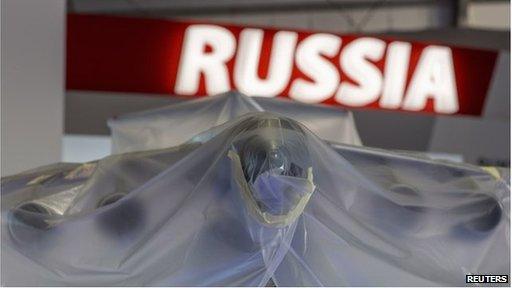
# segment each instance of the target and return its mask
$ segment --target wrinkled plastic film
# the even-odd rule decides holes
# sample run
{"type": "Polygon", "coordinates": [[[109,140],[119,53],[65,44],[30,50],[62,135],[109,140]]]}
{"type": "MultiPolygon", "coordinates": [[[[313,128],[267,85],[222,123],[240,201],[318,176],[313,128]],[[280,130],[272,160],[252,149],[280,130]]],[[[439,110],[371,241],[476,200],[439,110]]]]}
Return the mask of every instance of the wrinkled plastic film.
{"type": "MultiPolygon", "coordinates": [[[[327,144],[298,122],[268,113],[253,113],[224,124],[205,143],[191,143],[166,149],[115,155],[91,164],[93,172],[75,183],[67,182],[66,177],[76,168],[58,171],[51,182],[42,181],[5,190],[2,180],[2,280],[7,285],[116,285],[196,286],[200,285],[265,286],[271,278],[277,286],[340,286],[465,285],[465,274],[508,274],[510,246],[510,190],[506,182],[475,166],[444,163],[376,149],[343,145],[327,144]],[[20,205],[40,201],[67,191],[76,191],[62,214],[31,208],[19,209],[20,205]]],[[[55,173],[42,169],[41,175],[55,173]]]]}
{"type": "Polygon", "coordinates": [[[317,188],[299,221],[291,249],[274,275],[276,285],[291,286],[383,285],[387,286],[448,285],[464,286],[466,274],[508,274],[510,264],[507,255],[509,251],[509,186],[477,167],[443,163],[370,149],[344,146],[340,146],[335,150],[344,158],[337,158],[326,151],[322,161],[327,167],[313,167],[324,172],[326,183],[316,177],[317,188]],[[347,187],[334,193],[343,184],[328,167],[341,167],[344,161],[349,161],[355,170],[354,176],[359,175],[361,185],[354,190],[347,187]]]}
{"type": "MultiPolygon", "coordinates": [[[[261,223],[244,209],[244,201],[237,185],[232,185],[230,171],[231,161],[226,154],[235,140],[245,133],[238,125],[209,141],[209,145],[202,145],[182,156],[183,149],[136,153],[112,156],[97,163],[95,171],[86,183],[82,183],[81,188],[62,216],[40,211],[15,209],[29,199],[10,199],[11,209],[3,210],[3,250],[7,250],[6,255],[12,254],[33,259],[32,267],[37,270],[38,262],[49,263],[40,271],[27,275],[15,265],[7,265],[4,270],[6,283],[36,283],[43,280],[48,285],[226,285],[261,286],[267,283],[285,253],[293,235],[294,224],[277,227],[261,223]],[[105,198],[113,195],[125,195],[107,206],[101,206],[105,198]],[[38,225],[40,221],[47,225],[38,225]]],[[[42,202],[36,194],[32,202],[42,202]]],[[[39,192],[47,189],[42,182],[39,192]]],[[[44,192],[44,198],[52,197],[44,192]]]]}
{"type": "Polygon", "coordinates": [[[194,141],[206,141],[218,133],[218,129],[211,129],[243,115],[250,113],[267,111],[299,121],[323,139],[349,144],[362,145],[351,113],[342,109],[325,106],[306,104],[288,100],[274,99],[263,97],[249,97],[237,92],[232,91],[223,94],[205,97],[151,110],[122,115],[114,119],[110,119],[108,124],[112,132],[112,147],[113,153],[121,153],[154,149],[160,149],[183,144],[194,137],[194,141]]]}
{"type": "Polygon", "coordinates": [[[261,121],[252,120],[247,122],[256,122],[249,125],[243,136],[235,140],[231,149],[228,153],[228,157],[232,160],[232,175],[239,186],[243,198],[249,211],[260,221],[269,225],[289,225],[297,219],[304,209],[315,188],[313,182],[312,165],[304,132],[299,126],[288,120],[270,117],[261,121]]]}

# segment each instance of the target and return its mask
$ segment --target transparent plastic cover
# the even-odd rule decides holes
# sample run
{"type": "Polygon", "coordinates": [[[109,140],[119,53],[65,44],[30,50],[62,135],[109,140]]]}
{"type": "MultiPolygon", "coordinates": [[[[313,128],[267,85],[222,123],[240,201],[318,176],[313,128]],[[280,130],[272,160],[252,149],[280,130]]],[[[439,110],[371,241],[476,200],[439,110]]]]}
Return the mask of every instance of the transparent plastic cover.
{"type": "Polygon", "coordinates": [[[300,122],[323,139],[336,142],[357,145],[361,144],[351,112],[337,108],[320,105],[312,105],[288,100],[262,97],[249,97],[238,92],[233,91],[222,94],[186,101],[156,109],[123,115],[109,120],[108,124],[112,132],[112,153],[122,153],[136,151],[165,148],[182,144],[198,134],[248,113],[265,111],[291,118],[300,122]]]}
{"type": "Polygon", "coordinates": [[[244,115],[217,128],[214,136],[204,143],[190,142],[171,148],[115,155],[83,165],[57,165],[2,179],[2,284],[32,286],[44,285],[97,286],[122,285],[187,286],[266,286],[271,278],[276,286],[381,286],[465,285],[466,274],[510,274],[510,191],[507,183],[479,167],[439,162],[402,154],[356,146],[328,144],[295,120],[262,112],[244,115]]]}

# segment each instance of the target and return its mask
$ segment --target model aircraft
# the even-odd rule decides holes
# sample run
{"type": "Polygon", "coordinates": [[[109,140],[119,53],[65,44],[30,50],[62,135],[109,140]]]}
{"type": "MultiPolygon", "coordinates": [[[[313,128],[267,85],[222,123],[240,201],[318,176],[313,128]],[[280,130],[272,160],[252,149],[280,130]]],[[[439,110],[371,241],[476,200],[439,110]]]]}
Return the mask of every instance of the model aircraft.
{"type": "Polygon", "coordinates": [[[4,285],[45,286],[109,286],[113,285],[160,286],[265,286],[271,281],[278,286],[400,286],[465,285],[465,275],[508,275],[510,267],[510,188],[506,182],[477,166],[436,161],[413,155],[323,141],[298,121],[265,111],[241,115],[180,145],[168,148],[119,154],[89,163],[52,165],[2,179],[2,281],[4,285]]]}

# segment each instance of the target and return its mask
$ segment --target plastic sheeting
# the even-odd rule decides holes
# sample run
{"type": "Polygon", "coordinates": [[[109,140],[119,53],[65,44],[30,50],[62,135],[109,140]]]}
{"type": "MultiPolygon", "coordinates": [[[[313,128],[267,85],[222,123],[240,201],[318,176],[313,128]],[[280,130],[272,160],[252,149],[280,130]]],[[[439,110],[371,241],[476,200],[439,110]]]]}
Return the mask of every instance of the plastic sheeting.
{"type": "Polygon", "coordinates": [[[329,144],[318,138],[299,122],[267,113],[252,113],[224,124],[203,144],[190,142],[173,148],[115,155],[83,165],[59,165],[17,176],[2,179],[2,280],[4,285],[65,285],[244,286],[264,286],[272,279],[277,286],[342,286],[465,285],[465,274],[508,274],[510,267],[510,190],[507,184],[479,167],[439,162],[402,154],[355,146],[329,144]]]}
{"type": "Polygon", "coordinates": [[[266,111],[281,115],[299,121],[323,139],[345,144],[360,145],[361,141],[357,132],[351,112],[337,108],[320,105],[313,105],[282,99],[259,97],[249,97],[237,92],[232,91],[223,94],[201,98],[152,110],[123,115],[109,120],[108,124],[112,133],[112,153],[121,153],[154,149],[160,149],[182,144],[197,134],[248,113],[266,111]]]}

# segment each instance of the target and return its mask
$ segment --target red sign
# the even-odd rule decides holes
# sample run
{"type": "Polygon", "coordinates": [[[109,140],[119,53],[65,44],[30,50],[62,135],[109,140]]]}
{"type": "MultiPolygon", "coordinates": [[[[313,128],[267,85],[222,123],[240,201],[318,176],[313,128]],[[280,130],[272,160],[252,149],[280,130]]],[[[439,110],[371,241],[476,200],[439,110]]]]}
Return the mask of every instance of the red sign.
{"type": "Polygon", "coordinates": [[[199,96],[218,94],[230,90],[237,90],[248,95],[271,97],[282,96],[309,103],[323,103],[348,107],[359,107],[445,114],[463,114],[480,115],[489,87],[494,68],[497,52],[445,46],[432,43],[426,44],[352,35],[337,35],[325,33],[255,28],[227,25],[175,22],[176,21],[85,15],[69,15],[67,30],[67,89],[149,93],[176,95],[199,96]]]}

